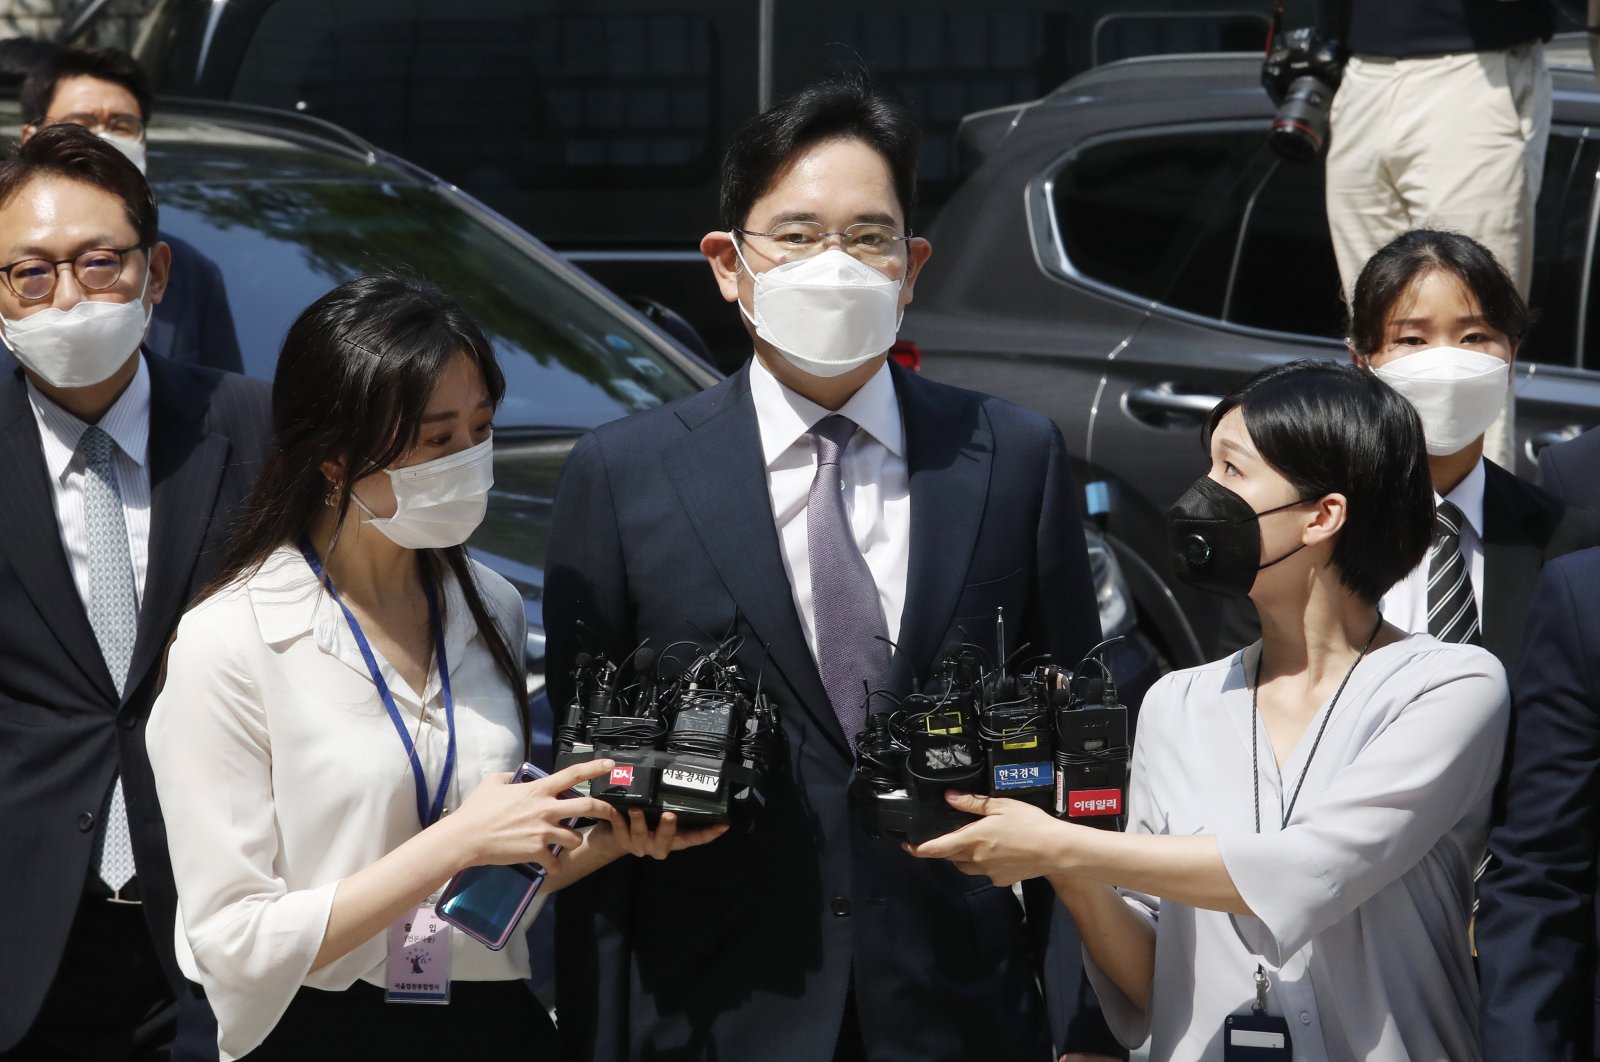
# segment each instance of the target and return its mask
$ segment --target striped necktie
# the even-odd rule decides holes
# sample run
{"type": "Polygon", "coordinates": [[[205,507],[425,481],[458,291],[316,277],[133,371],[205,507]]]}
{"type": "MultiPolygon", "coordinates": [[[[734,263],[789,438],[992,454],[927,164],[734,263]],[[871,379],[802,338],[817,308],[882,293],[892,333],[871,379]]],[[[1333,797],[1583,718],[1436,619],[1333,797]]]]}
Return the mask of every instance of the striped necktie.
{"type": "Polygon", "coordinates": [[[1433,546],[1429,561],[1427,590],[1428,632],[1442,641],[1481,645],[1481,632],[1478,609],[1466,562],[1461,550],[1460,531],[1464,518],[1458,507],[1450,502],[1441,500],[1436,510],[1433,546]]]}

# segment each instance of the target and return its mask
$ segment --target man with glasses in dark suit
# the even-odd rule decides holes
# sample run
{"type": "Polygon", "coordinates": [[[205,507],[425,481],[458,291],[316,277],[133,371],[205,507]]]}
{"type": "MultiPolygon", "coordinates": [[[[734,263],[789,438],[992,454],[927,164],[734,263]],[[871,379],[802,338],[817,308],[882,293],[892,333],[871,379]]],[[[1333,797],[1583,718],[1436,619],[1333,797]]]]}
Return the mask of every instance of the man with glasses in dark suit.
{"type": "Polygon", "coordinates": [[[74,124],[41,128],[0,167],[0,335],[20,365],[0,375],[0,643],[0,907],[9,917],[0,975],[0,1057],[111,1060],[165,1058],[178,1028],[177,1058],[216,1058],[215,1026],[177,969],[173,940],[176,899],[163,824],[142,736],[167,644],[183,609],[214,570],[232,517],[249,492],[269,434],[267,388],[258,381],[147,355],[142,345],[150,316],[169,284],[170,252],[157,236],[157,209],[142,174],[120,151],[74,124]]]}
{"type": "Polygon", "coordinates": [[[700,243],[722,295],[746,319],[756,354],[743,369],[703,394],[599,428],[578,442],[562,475],[551,532],[545,605],[552,703],[570,700],[580,621],[615,653],[733,630],[744,638],[736,660],[776,700],[786,743],[753,830],[611,874],[563,896],[557,922],[558,1006],[568,1059],[956,1060],[1048,1058],[1050,1050],[1119,1052],[1087,990],[1057,978],[1082,972],[1076,941],[1051,934],[1069,923],[1042,880],[1024,885],[1025,900],[945,865],[919,864],[891,841],[867,836],[846,796],[867,688],[901,696],[925,685],[949,643],[981,641],[993,655],[996,611],[1003,609],[1010,643],[1072,666],[1100,636],[1077,495],[1060,432],[1047,419],[997,399],[928,381],[887,361],[899,320],[932,247],[908,231],[920,134],[901,103],[859,80],[816,84],[749,122],[732,140],[723,169],[721,226],[700,243]],[[1052,1036],[1039,983],[1073,1011],[1052,1036]]]}

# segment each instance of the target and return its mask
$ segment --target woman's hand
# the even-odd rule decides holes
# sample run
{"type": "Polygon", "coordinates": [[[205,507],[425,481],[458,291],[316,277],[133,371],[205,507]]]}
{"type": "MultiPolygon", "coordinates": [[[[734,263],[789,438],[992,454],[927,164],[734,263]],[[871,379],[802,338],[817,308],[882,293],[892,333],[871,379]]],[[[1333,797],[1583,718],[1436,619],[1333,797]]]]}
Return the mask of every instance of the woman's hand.
{"type": "Polygon", "coordinates": [[[729,828],[727,824],[718,824],[679,831],[677,815],[672,812],[663,812],[654,831],[648,827],[642,809],[629,809],[626,815],[618,814],[608,827],[599,827],[589,836],[589,844],[615,845],[617,855],[627,854],[664,860],[670,853],[704,844],[721,837],[729,828]],[[602,829],[609,833],[609,838],[600,838],[602,829]]]}
{"type": "Polygon", "coordinates": [[[611,805],[591,797],[564,799],[559,794],[585,781],[605,775],[615,765],[609,758],[575,764],[550,776],[525,783],[510,784],[511,773],[490,774],[457,809],[438,824],[456,833],[463,848],[462,867],[532,862],[553,870],[558,858],[549,851],[552,844],[565,850],[576,848],[584,842],[578,831],[562,824],[567,819],[592,818],[608,824],[618,818],[611,805]]]}
{"type": "Polygon", "coordinates": [[[920,858],[946,858],[964,873],[989,877],[996,886],[1008,886],[1020,880],[1059,873],[1073,827],[1054,818],[1035,806],[1011,799],[980,796],[947,791],[946,800],[955,809],[984,816],[960,829],[917,845],[905,845],[907,852],[920,858]]]}

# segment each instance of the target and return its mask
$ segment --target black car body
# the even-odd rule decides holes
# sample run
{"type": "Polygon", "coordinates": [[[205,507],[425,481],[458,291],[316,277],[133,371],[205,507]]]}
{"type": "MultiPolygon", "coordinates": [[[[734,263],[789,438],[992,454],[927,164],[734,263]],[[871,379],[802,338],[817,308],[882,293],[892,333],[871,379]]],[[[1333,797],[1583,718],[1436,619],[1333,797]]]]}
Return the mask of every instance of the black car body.
{"type": "MultiPolygon", "coordinates": [[[[1264,366],[1303,356],[1344,358],[1342,300],[1327,227],[1322,163],[1289,163],[1275,157],[1265,135],[1272,108],[1259,82],[1259,55],[1138,58],[1090,71],[1036,102],[972,115],[963,128],[964,144],[982,163],[948,203],[930,235],[935,246],[900,334],[919,348],[927,374],[1008,397],[1046,412],[1061,425],[1106,537],[1122,566],[1146,629],[1180,666],[1215,656],[1219,601],[1175,582],[1166,560],[1165,510],[1206,467],[1199,429],[1218,397],[1264,366]]],[[[1600,422],[1600,357],[1590,352],[1600,334],[1599,246],[1600,92],[1583,56],[1554,47],[1555,116],[1538,207],[1532,301],[1540,316],[1514,367],[1521,474],[1532,473],[1535,448],[1600,422]]]]}

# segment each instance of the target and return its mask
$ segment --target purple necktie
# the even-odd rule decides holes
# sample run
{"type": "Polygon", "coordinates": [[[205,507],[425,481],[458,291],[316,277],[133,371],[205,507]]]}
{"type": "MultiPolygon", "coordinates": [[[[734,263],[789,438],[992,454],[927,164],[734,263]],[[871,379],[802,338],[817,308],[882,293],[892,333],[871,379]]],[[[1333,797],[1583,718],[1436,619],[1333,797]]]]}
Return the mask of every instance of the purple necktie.
{"type": "Polygon", "coordinates": [[[851,530],[841,482],[840,457],[858,426],[846,417],[831,414],[812,428],[819,465],[808,497],[807,522],[812,600],[819,674],[846,738],[852,743],[864,724],[866,691],[878,691],[888,678],[891,648],[875,581],[851,530]]]}

